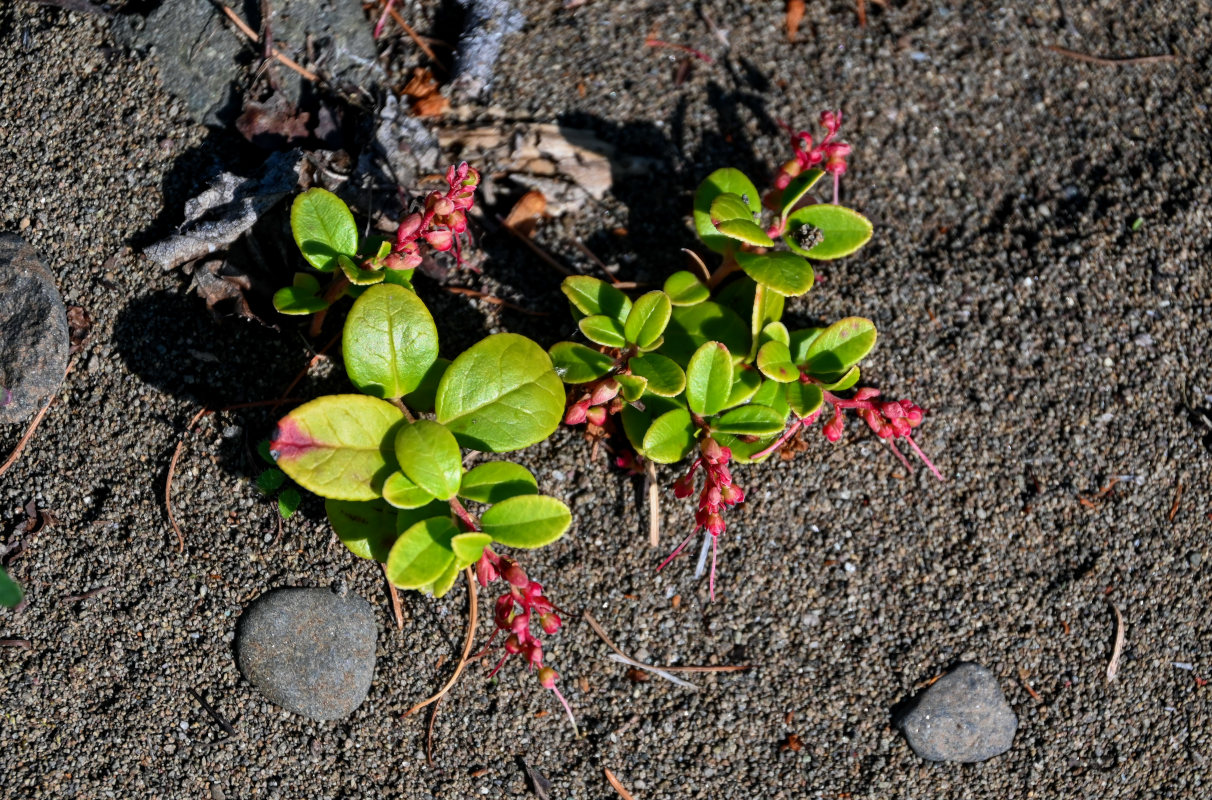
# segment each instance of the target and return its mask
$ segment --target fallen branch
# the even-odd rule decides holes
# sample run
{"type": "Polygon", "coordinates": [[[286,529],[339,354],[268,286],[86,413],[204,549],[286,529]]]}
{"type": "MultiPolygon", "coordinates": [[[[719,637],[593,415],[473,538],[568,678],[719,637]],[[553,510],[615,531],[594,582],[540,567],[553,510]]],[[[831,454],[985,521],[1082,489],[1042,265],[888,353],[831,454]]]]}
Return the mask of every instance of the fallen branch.
{"type": "Polygon", "coordinates": [[[381,564],[386,581],[390,599],[398,630],[402,630],[404,626],[400,596],[397,589],[388,576],[386,563],[381,564]]]}
{"type": "Polygon", "coordinates": [[[659,488],[654,462],[647,461],[645,467],[645,490],[648,502],[649,522],[649,538],[650,546],[655,547],[659,546],[660,532],[660,519],[659,488]]]}
{"type": "Polygon", "coordinates": [[[451,293],[471,297],[514,310],[527,315],[534,316],[549,316],[549,312],[533,311],[497,297],[475,290],[469,288],[448,286],[445,290],[451,293]]]}

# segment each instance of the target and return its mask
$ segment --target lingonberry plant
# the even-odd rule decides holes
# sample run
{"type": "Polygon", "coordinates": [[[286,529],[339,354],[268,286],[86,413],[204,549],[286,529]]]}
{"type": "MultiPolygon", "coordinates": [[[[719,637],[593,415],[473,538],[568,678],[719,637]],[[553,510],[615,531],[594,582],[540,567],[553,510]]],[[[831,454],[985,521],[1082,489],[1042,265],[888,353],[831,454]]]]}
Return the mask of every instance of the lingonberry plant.
{"type": "Polygon", "coordinates": [[[340,199],[323,189],[309,189],[294,200],[291,216],[293,233],[303,255],[314,269],[337,276],[323,292],[315,275],[301,274],[274,299],[283,313],[320,313],[345,294],[356,297],[342,331],[342,354],[349,380],[359,392],[321,397],[299,406],[280,420],[268,446],[278,469],[304,488],[325,498],[328,517],[338,537],[355,555],[385,563],[388,579],[396,586],[441,596],[450,590],[461,570],[486,586],[501,577],[506,587],[496,606],[496,627],[507,632],[506,656],[518,654],[568,709],[555,684],[556,673],[544,664],[539,632],[554,634],[562,625],[554,606],[515,561],[495,552],[494,546],[530,550],[559,539],[571,525],[571,512],[562,501],[538,493],[536,477],[521,464],[495,460],[464,470],[464,449],[505,454],[544,440],[557,429],[564,411],[563,387],[546,352],[533,341],[512,333],[490,335],[450,361],[439,357],[438,332],[430,312],[411,288],[412,269],[420,263],[422,243],[439,251],[457,250],[479,176],[464,164],[447,172],[448,191],[429,194],[423,211],[403,220],[395,241],[360,241],[352,213],[340,199]]]}
{"type": "MultiPolygon", "coordinates": [[[[782,166],[769,193],[762,197],[750,179],[736,169],[719,169],[704,180],[694,196],[694,223],[702,245],[723,257],[715,271],[673,273],[661,289],[632,300],[607,282],[584,276],[568,277],[562,287],[587,344],[560,341],[549,353],[568,390],[565,423],[588,423],[596,433],[617,413],[626,436],[639,455],[657,463],[676,463],[696,452],[687,473],[674,482],[674,495],[683,499],[695,493],[697,472],[703,472],[694,529],[658,568],[663,568],[701,531],[705,531],[697,574],[702,575],[710,543],[711,565],[709,592],[714,599],[717,538],[725,531],[724,509],[744,501],[745,491],[734,482],[728,463],[762,461],[824,415],[823,434],[831,443],[841,439],[845,410],[854,410],[908,467],[895,442],[902,439],[941,480],[941,475],[916,444],[912,432],[923,420],[923,410],[908,400],[881,402],[879,389],[861,387],[851,398],[842,395],[860,380],[859,364],[876,343],[876,328],[868,318],[847,317],[824,327],[789,330],[781,320],[787,299],[802,296],[814,286],[812,260],[827,261],[853,254],[872,237],[872,225],[864,216],[837,203],[850,146],[837,140],[842,113],[825,111],[820,120],[827,133],[817,145],[807,131],[793,134],[794,157],[782,166]],[[833,203],[815,202],[808,194],[826,174],[833,177],[833,203]]],[[[635,463],[624,456],[620,465],[635,463]]]]}

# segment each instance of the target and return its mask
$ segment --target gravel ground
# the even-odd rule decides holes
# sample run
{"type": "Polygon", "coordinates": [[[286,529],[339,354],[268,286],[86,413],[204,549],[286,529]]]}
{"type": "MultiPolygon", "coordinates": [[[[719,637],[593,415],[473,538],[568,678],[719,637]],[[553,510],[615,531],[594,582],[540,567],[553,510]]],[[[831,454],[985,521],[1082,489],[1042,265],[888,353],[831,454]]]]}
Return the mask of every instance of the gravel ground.
{"type": "MultiPolygon", "coordinates": [[[[731,163],[762,177],[787,153],[775,120],[806,125],[823,107],[844,107],[853,155],[844,198],[876,222],[876,238],[859,258],[825,266],[816,290],[792,309],[800,319],[869,315],[882,332],[865,377],[931,410],[918,438],[949,479],[940,485],[922,469],[909,476],[852,422],[841,446],[815,439],[797,460],[737,471],[750,496],[722,543],[721,593],[711,605],[686,560],[655,577],[652,566],[690,522],[690,508],[666,498],[661,553],[647,548],[636,483],[590,462],[588,445],[564,434],[524,454],[544,486],[574,507],[573,534],[526,562],[561,606],[590,608],[623,649],[654,663],[755,663],[752,673],[696,677],[700,691],[631,680],[584,625],[569,624],[548,649],[586,734],[576,739],[549,696],[513,666],[491,683],[474,667],[444,703],[435,728],[435,768],[425,766],[425,721],[399,715],[446,676],[463,634],[465,593],[434,602],[406,596],[404,631],[396,632],[379,571],[347,554],[326,528],[319,502],[308,501],[277,543],[273,508],[250,487],[246,444],[268,433],[273,416],[260,410],[208,415],[186,440],[176,472],[174,505],[187,545],[180,553],[161,501],[169,459],[197,410],[275,397],[311,355],[294,330],[212,320],[179,273],[161,273],[127,248],[168,232],[221,140],[191,122],[160,86],[153,62],[114,48],[108,21],[17,1],[0,8],[0,163],[6,164],[0,231],[21,231],[55,272],[66,300],[90,309],[97,326],[34,441],[0,481],[0,535],[29,549],[9,566],[30,597],[23,612],[0,611],[0,638],[30,640],[32,648],[0,648],[0,784],[10,798],[444,798],[525,796],[520,757],[552,781],[551,798],[612,798],[601,769],[609,767],[638,798],[1200,797],[1212,781],[1212,576],[1212,456],[1183,403],[1212,407],[1212,189],[1198,177],[1212,165],[1212,8],[1206,3],[1064,3],[966,4],[890,3],[860,29],[846,3],[812,5],[796,45],[786,43],[781,3],[592,1],[568,11],[556,0],[526,3],[527,28],[505,49],[489,115],[590,127],[626,151],[663,160],[660,175],[620,182],[607,202],[541,234],[555,251],[576,231],[624,276],[652,281],[680,263],[690,191],[709,170],[731,163]],[[380,629],[378,666],[368,701],[346,721],[314,724],[270,706],[238,674],[231,648],[235,620],[251,597],[279,585],[346,586],[375,604],[380,629]],[[1021,722],[1012,750],[980,765],[926,764],[890,725],[891,707],[958,660],[976,660],[995,672],[1021,722]],[[1051,43],[1098,55],[1179,54],[1174,62],[1114,66],[1081,62],[1044,48],[1051,43]],[[647,33],[709,53],[677,85],[679,51],[642,46],[647,33]],[[1114,637],[1113,602],[1125,615],[1127,642],[1118,679],[1104,677],[1114,637]],[[33,537],[18,532],[31,498],[59,520],[33,537]],[[239,733],[228,740],[190,691],[197,690],[239,733]],[[728,34],[728,52],[699,9],[728,34]],[[108,586],[89,600],[62,598],[108,586]]],[[[488,240],[487,274],[468,283],[530,307],[559,307],[556,276],[508,243],[488,240]]],[[[563,316],[542,321],[435,292],[449,345],[488,329],[517,329],[549,343],[568,332],[563,316]]],[[[338,383],[321,368],[295,392],[308,397],[338,383]]],[[[404,2],[401,13],[426,30],[436,11],[404,2]]],[[[0,427],[0,452],[7,453],[23,431],[0,427]]]]}

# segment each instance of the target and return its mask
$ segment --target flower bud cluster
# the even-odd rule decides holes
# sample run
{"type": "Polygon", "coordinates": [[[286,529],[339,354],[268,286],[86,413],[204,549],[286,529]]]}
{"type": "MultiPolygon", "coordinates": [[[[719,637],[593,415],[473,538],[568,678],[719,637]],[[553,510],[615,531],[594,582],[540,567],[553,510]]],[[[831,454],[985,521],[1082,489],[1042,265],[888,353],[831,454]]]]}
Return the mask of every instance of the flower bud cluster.
{"type": "Polygon", "coordinates": [[[624,405],[623,399],[619,396],[620,384],[612,378],[608,377],[590,384],[575,386],[570,389],[567,400],[567,407],[564,422],[569,425],[575,425],[587,422],[601,428],[609,415],[619,413],[624,405]]]}
{"type": "Polygon", "coordinates": [[[396,244],[386,262],[387,267],[395,269],[414,269],[422,263],[421,240],[436,251],[453,251],[457,261],[462,264],[459,237],[467,231],[466,213],[474,206],[474,193],[480,182],[479,172],[464,163],[449,167],[445,177],[449,188],[444,192],[435,190],[426,197],[423,211],[413,213],[404,218],[397,229],[396,244]]]}
{"type": "Polygon", "coordinates": [[[776,177],[774,184],[776,191],[786,189],[793,179],[808,169],[820,168],[834,177],[834,204],[838,201],[839,178],[847,171],[846,159],[851,153],[851,146],[845,142],[835,141],[842,123],[842,111],[823,111],[820,117],[820,123],[826,130],[826,134],[816,145],[811,134],[806,131],[795,132],[792,136],[792,147],[796,156],[784,164],[776,177]]]}
{"type": "MultiPolygon", "coordinates": [[[[825,401],[833,406],[833,415],[822,427],[822,433],[829,442],[838,442],[842,436],[845,409],[853,409],[857,414],[879,438],[885,440],[899,457],[907,464],[895,446],[895,440],[904,440],[941,481],[941,473],[912,439],[912,431],[921,424],[924,418],[924,411],[910,400],[888,401],[880,400],[880,391],[869,386],[858,390],[852,399],[839,398],[829,392],[825,392],[825,401]]],[[[815,420],[815,414],[812,420],[805,419],[806,425],[815,420]]]]}
{"type": "Polygon", "coordinates": [[[528,578],[525,572],[515,561],[496,554],[487,547],[476,566],[477,579],[483,587],[501,577],[507,584],[507,591],[497,599],[494,606],[494,623],[497,631],[507,635],[504,647],[506,654],[493,671],[494,675],[510,656],[520,654],[531,670],[544,667],[542,642],[532,630],[532,622],[536,622],[544,634],[555,634],[562,627],[562,621],[551,602],[544,596],[541,584],[528,578]]]}

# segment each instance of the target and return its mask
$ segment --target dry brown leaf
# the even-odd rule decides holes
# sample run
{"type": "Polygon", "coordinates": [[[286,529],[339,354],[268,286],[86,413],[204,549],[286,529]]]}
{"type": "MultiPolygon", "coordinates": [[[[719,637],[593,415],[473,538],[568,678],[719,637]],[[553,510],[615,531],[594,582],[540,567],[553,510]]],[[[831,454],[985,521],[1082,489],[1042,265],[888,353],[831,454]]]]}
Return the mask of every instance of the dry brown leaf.
{"type": "Polygon", "coordinates": [[[450,104],[449,99],[442,95],[435,94],[428,97],[414,101],[411,108],[414,115],[420,117],[434,117],[443,115],[449,108],[450,104]]]}
{"type": "Polygon", "coordinates": [[[547,206],[546,198],[542,192],[536,190],[532,190],[525,193],[515,204],[503,221],[505,225],[524,236],[532,236],[537,227],[538,223],[545,214],[547,206]]]}
{"type": "Polygon", "coordinates": [[[805,14],[806,7],[805,0],[788,0],[786,7],[786,25],[788,41],[794,43],[796,40],[798,29],[805,14]]]}
{"type": "Polygon", "coordinates": [[[450,100],[439,93],[439,83],[434,77],[432,71],[426,68],[416,67],[409,81],[402,90],[402,94],[412,99],[411,108],[414,115],[421,117],[441,116],[449,109],[450,100]]]}

